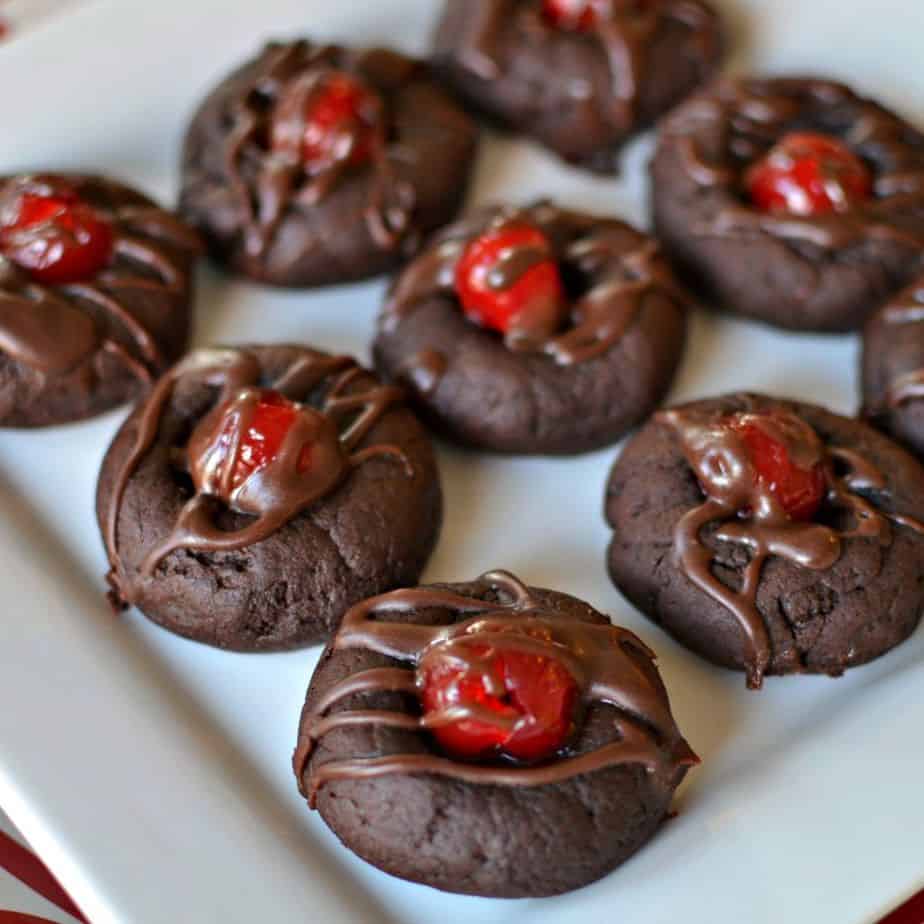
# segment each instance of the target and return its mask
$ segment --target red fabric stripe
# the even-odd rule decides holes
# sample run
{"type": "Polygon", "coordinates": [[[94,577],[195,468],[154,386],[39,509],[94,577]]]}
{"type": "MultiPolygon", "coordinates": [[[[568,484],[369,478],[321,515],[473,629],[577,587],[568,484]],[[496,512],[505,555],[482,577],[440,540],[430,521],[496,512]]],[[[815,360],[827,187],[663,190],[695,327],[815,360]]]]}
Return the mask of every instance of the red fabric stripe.
{"type": "MultiPolygon", "coordinates": [[[[0,866],[33,890],[71,915],[84,924],[88,923],[78,908],[37,857],[30,851],[0,829],[0,866]]],[[[5,919],[0,916],[0,924],[11,924],[16,918],[5,919]]],[[[8,915],[13,912],[2,912],[0,915],[8,915]]]]}
{"type": "Polygon", "coordinates": [[[0,924],[55,924],[45,919],[31,915],[17,912],[5,911],[0,911],[0,924]]]}
{"type": "Polygon", "coordinates": [[[924,924],[924,890],[915,896],[902,906],[894,911],[881,921],[880,924],[924,924]]]}

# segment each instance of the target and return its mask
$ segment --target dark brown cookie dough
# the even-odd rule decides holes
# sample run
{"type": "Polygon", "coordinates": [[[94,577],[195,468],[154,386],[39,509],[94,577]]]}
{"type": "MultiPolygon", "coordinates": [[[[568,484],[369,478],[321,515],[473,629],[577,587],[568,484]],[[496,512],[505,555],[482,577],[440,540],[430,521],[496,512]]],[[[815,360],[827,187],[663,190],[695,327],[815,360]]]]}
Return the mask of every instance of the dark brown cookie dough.
{"type": "Polygon", "coordinates": [[[200,246],[197,235],[140,193],[120,183],[97,176],[66,174],[41,175],[0,178],[0,212],[16,197],[49,195],[65,188],[110,226],[112,255],[103,268],[82,281],[64,284],[40,283],[0,250],[0,427],[40,427],[88,418],[138,396],[185,348],[188,335],[193,282],[191,271],[200,246]]]}
{"type": "Polygon", "coordinates": [[[420,413],[434,427],[460,443],[503,452],[573,454],[613,443],[653,411],[668,390],[683,352],[689,297],[677,284],[655,240],[619,220],[566,211],[543,201],[527,208],[489,207],[442,230],[397,278],[379,322],[373,353],[382,376],[407,386],[420,413]],[[462,312],[451,271],[462,247],[489,227],[525,220],[545,233],[561,272],[566,295],[557,329],[536,336],[525,321],[519,343],[474,323],[462,312]]]}
{"type": "Polygon", "coordinates": [[[354,607],[327,648],[312,679],[302,717],[294,764],[299,786],[344,844],[364,859],[391,874],[452,892],[501,897],[552,896],[602,878],[640,848],[657,830],[669,811],[672,794],[696,759],[676,727],[652,653],[631,633],[610,625],[606,617],[572,596],[525,586],[506,572],[492,572],[471,583],[438,585],[393,593],[354,607]],[[582,709],[565,748],[543,762],[524,765],[499,758],[475,763],[452,758],[423,727],[415,677],[425,648],[429,659],[446,648],[448,663],[479,672],[485,660],[465,661],[465,643],[491,645],[485,657],[519,648],[569,664],[583,677],[582,709]]]}
{"type": "Polygon", "coordinates": [[[865,326],[863,340],[862,369],[864,415],[869,422],[912,450],[919,457],[924,457],[924,368],[924,275],[877,312],[865,326]]]}
{"type": "Polygon", "coordinates": [[[423,234],[451,219],[464,198],[477,144],[477,126],[430,76],[423,63],[383,49],[360,51],[299,41],[283,44],[273,43],[223,81],[207,98],[194,117],[187,134],[183,156],[181,212],[205,234],[213,255],[238,273],[281,286],[320,286],[373,276],[388,271],[413,252],[423,234]],[[381,141],[368,163],[353,165],[338,163],[318,176],[309,176],[299,160],[272,150],[273,119],[287,118],[294,134],[304,130],[303,110],[317,82],[336,72],[357,78],[373,94],[378,106],[377,126],[381,141]]]}
{"type": "Polygon", "coordinates": [[[654,0],[644,3],[613,2],[613,12],[599,14],[605,20],[587,33],[557,29],[544,20],[541,0],[448,0],[435,40],[434,62],[446,81],[473,107],[516,131],[530,135],[568,161],[597,171],[612,172],[617,168],[620,147],[634,134],[648,126],[713,73],[721,58],[722,43],[718,18],[709,4],[697,0],[654,0]]]}
{"type": "Polygon", "coordinates": [[[97,491],[97,514],[110,558],[112,597],[116,605],[134,604],[155,622],[179,634],[223,648],[252,651],[291,648],[328,638],[349,606],[368,595],[417,581],[435,543],[441,521],[441,493],[434,455],[426,433],[395,390],[383,385],[347,357],[333,357],[302,346],[260,346],[194,352],[162,379],[121,428],[104,460],[97,491]],[[305,443],[283,443],[283,450],[259,478],[252,474],[228,501],[213,484],[226,477],[230,467],[199,450],[218,441],[218,452],[233,443],[247,408],[241,405],[251,387],[272,388],[304,406],[305,443]],[[303,444],[308,447],[307,465],[299,454],[297,476],[286,467],[303,444]],[[229,411],[222,412],[224,397],[230,397],[229,411]]]}
{"type": "MultiPolygon", "coordinates": [[[[866,425],[811,405],[740,393],[688,405],[658,415],[629,442],[613,470],[607,486],[605,512],[614,533],[607,557],[613,583],[646,615],[688,647],[716,664],[748,672],[750,685],[759,686],[762,674],[820,673],[835,674],[878,657],[908,637],[918,624],[924,599],[924,574],[920,568],[924,546],[920,520],[924,518],[924,471],[904,450],[866,425]],[[677,421],[721,422],[733,413],[791,412],[808,430],[829,475],[821,507],[808,523],[772,523],[761,531],[752,513],[764,500],[747,500],[749,509],[708,514],[707,505],[712,502],[700,486],[677,421]],[[684,549],[684,524],[692,520],[698,548],[684,549]],[[748,641],[748,608],[752,611],[754,639],[763,637],[765,663],[760,664],[761,644],[748,641]],[[747,567],[760,557],[756,572],[747,567]]],[[[711,458],[704,450],[701,463],[734,483],[749,463],[723,449],[711,458]]]]}
{"type": "Polygon", "coordinates": [[[651,169],[654,225],[671,258],[719,307],[785,328],[831,332],[857,330],[872,313],[919,272],[924,248],[924,136],[881,105],[857,95],[845,85],[819,79],[789,78],[721,80],[684,103],[664,121],[651,169]],[[766,214],[752,207],[744,191],[745,171],[788,132],[823,132],[840,140],[872,170],[873,198],[848,213],[807,217],[766,214]]]}

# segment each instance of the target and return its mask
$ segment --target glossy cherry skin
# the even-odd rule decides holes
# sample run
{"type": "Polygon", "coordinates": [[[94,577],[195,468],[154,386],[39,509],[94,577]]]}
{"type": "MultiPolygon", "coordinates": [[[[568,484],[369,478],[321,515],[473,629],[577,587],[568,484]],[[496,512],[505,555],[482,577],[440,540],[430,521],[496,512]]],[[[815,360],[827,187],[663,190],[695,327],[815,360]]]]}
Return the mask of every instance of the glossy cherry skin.
{"type": "Polygon", "coordinates": [[[763,428],[753,421],[754,415],[747,415],[742,418],[732,420],[730,424],[741,437],[747,449],[751,463],[761,482],[766,485],[792,521],[809,522],[818,511],[826,493],[826,480],[823,464],[817,464],[808,470],[794,464],[784,444],[775,439],[763,428]]]}
{"type": "Polygon", "coordinates": [[[4,207],[0,220],[0,252],[37,282],[49,285],[67,284],[89,281],[112,261],[114,237],[111,224],[69,189],[61,188],[47,195],[24,190],[4,207]]]}
{"type": "MultiPolygon", "coordinates": [[[[375,123],[378,109],[378,98],[360,80],[345,72],[332,72],[324,77],[318,90],[310,95],[304,115],[304,128],[300,141],[298,155],[309,173],[322,171],[345,158],[351,166],[361,166],[371,159],[378,141],[375,123]],[[353,146],[346,154],[347,145],[353,146]]],[[[287,125],[282,121],[276,121],[273,126],[272,144],[275,150],[287,150],[291,145],[287,125]]]]}
{"type": "Polygon", "coordinates": [[[519,649],[515,646],[463,640],[453,642],[453,651],[464,657],[426,658],[418,672],[418,683],[425,718],[452,708],[475,709],[479,716],[436,725],[430,729],[441,747],[451,755],[465,759],[481,759],[504,756],[525,762],[534,762],[553,755],[566,744],[573,731],[575,712],[579,698],[579,686],[570,671],[554,657],[519,649]],[[467,670],[460,660],[472,666],[467,670]]]}
{"type": "Polygon", "coordinates": [[[845,212],[871,197],[873,188],[871,171],[844,143],[833,137],[815,133],[792,133],[784,137],[758,162],[748,170],[745,181],[751,201],[761,211],[808,217],[836,212],[845,212]]]}
{"type": "MultiPolygon", "coordinates": [[[[267,466],[278,456],[287,435],[299,413],[299,405],[287,399],[276,391],[265,389],[260,391],[260,398],[239,439],[238,447],[233,459],[226,457],[222,465],[234,465],[230,483],[232,491],[239,487],[255,472],[267,466]]],[[[229,454],[237,436],[230,425],[219,437],[219,443],[229,454]]],[[[306,446],[299,455],[298,471],[305,471],[310,464],[310,446],[306,446]]]]}
{"type": "Polygon", "coordinates": [[[528,269],[509,287],[497,288],[492,285],[491,276],[503,260],[522,247],[550,251],[549,241],[542,231],[530,224],[507,224],[499,229],[486,232],[469,243],[457,265],[455,275],[455,289],[465,315],[479,325],[504,333],[508,331],[514,318],[535,300],[562,300],[564,293],[558,265],[551,257],[535,264],[528,269]]]}
{"type": "Polygon", "coordinates": [[[610,13],[610,0],[542,0],[542,14],[546,22],[554,27],[570,31],[590,31],[597,27],[600,21],[610,13]]]}

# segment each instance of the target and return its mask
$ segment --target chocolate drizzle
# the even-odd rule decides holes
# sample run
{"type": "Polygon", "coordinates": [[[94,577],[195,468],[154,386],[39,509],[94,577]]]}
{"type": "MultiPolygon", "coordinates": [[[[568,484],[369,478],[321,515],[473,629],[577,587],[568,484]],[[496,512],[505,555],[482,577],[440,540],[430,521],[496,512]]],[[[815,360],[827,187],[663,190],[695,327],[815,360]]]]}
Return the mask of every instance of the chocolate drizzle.
{"type": "Polygon", "coordinates": [[[924,138],[908,124],[870,100],[863,99],[841,84],[823,80],[779,78],[722,80],[708,92],[683,105],[665,121],[662,143],[674,138],[683,171],[700,188],[714,197],[709,216],[691,230],[700,237],[718,237],[771,235],[795,246],[806,244],[833,252],[865,241],[889,239],[919,251],[924,245],[924,138]],[[785,134],[793,130],[816,130],[839,137],[874,170],[874,197],[846,211],[808,217],[763,213],[747,204],[742,178],[748,165],[759,158],[785,134]]]}
{"type": "Polygon", "coordinates": [[[117,604],[132,601],[132,588],[118,552],[117,526],[123,498],[129,480],[158,437],[163,415],[179,383],[195,381],[218,391],[213,407],[195,426],[185,448],[174,450],[174,463],[191,477],[195,493],[182,509],[172,533],[147,553],[140,567],[141,577],[150,577],[160,562],[175,549],[186,549],[209,552],[230,551],[250,546],[266,538],[302,511],[337,488],[352,470],[375,456],[393,457],[413,477],[413,469],[400,448],[388,445],[360,446],[384,414],[404,396],[394,386],[366,385],[367,374],[350,358],[304,351],[277,380],[266,386],[297,402],[324,389],[317,408],[301,405],[277,455],[235,487],[231,480],[236,449],[259,400],[263,371],[255,355],[243,349],[194,351],[161,378],[136,415],[134,444],[117,472],[104,535],[111,568],[108,578],[117,604]],[[243,525],[224,530],[217,519],[225,508],[247,517],[243,525]],[[307,465],[300,464],[306,446],[309,452],[307,465]]]}
{"type": "MultiPolygon", "coordinates": [[[[429,298],[439,295],[455,298],[455,268],[469,242],[483,233],[524,222],[538,227],[549,239],[551,250],[524,246],[492,271],[491,284],[502,290],[512,286],[537,260],[557,259],[566,278],[576,279],[577,294],[570,303],[542,302],[515,316],[503,340],[510,350],[545,354],[562,366],[588,361],[613,349],[636,320],[648,297],[658,295],[684,305],[686,301],[655,241],[619,221],[561,210],[544,201],[525,208],[499,207],[484,210],[447,228],[397,277],[380,320],[384,330],[390,331],[429,298]]],[[[412,381],[419,375],[431,382],[432,363],[419,370],[413,359],[406,372],[412,381]]]]}
{"type": "Polygon", "coordinates": [[[818,522],[794,522],[752,466],[746,445],[734,428],[728,426],[729,414],[721,409],[689,407],[661,412],[655,418],[676,433],[684,454],[706,497],[703,503],[682,517],[674,530],[674,554],[677,565],[695,585],[729,610],[739,623],[746,639],[746,667],[748,687],[759,689],[772,657],[770,637],[756,602],[763,565],[773,555],[802,567],[820,571],[831,568],[840,557],[844,539],[868,538],[887,548],[893,540],[890,521],[924,534],[924,525],[912,518],[881,511],[858,492],[884,492],[887,485],[884,476],[872,463],[851,450],[826,446],[807,422],[787,411],[770,417],[760,412],[752,397],[746,395],[743,413],[751,424],[765,430],[774,441],[785,446],[792,463],[805,470],[822,465],[826,487],[826,506],[849,514],[853,525],[841,530],[818,522]],[[750,556],[738,588],[727,585],[714,574],[714,552],[702,541],[702,530],[716,523],[715,540],[742,546],[750,556]]]}
{"type": "MultiPolygon", "coordinates": [[[[615,129],[620,130],[634,121],[648,60],[648,50],[659,31],[669,22],[685,26],[710,46],[703,51],[704,60],[715,56],[712,32],[707,27],[713,18],[711,12],[694,0],[610,0],[605,9],[598,12],[598,24],[579,39],[589,38],[602,46],[608,62],[613,98],[602,108],[615,129]]],[[[534,0],[480,0],[474,3],[459,44],[462,63],[474,74],[485,80],[495,80],[503,75],[504,64],[499,53],[501,32],[510,28],[518,29],[536,46],[576,38],[548,24],[543,17],[540,4],[534,0]]],[[[572,96],[584,98],[592,92],[586,81],[569,74],[558,79],[567,80],[572,96]]]]}
{"type": "Polygon", "coordinates": [[[892,409],[898,408],[912,401],[924,398],[924,369],[918,369],[907,373],[903,373],[894,380],[890,387],[886,397],[887,406],[892,409]]]}
{"type": "Polygon", "coordinates": [[[98,355],[113,354],[141,382],[150,383],[166,362],[150,330],[122,304],[122,294],[132,289],[179,301],[186,299],[189,286],[187,263],[201,248],[198,236],[173,216],[152,205],[140,204],[143,198],[117,185],[88,176],[21,176],[0,181],[0,210],[21,194],[52,195],[64,184],[86,200],[96,213],[110,224],[113,234],[113,257],[111,265],[86,282],[52,286],[34,283],[26,272],[0,254],[0,351],[45,378],[65,375],[98,355]],[[114,331],[125,331],[129,344],[114,336],[114,331]]]}
{"type": "Polygon", "coordinates": [[[305,40],[284,44],[271,43],[235,85],[227,107],[230,124],[225,141],[225,169],[238,201],[243,221],[245,255],[257,261],[271,245],[281,222],[290,208],[309,208],[327,197],[343,180],[347,170],[370,170],[374,178],[365,217],[372,239],[383,251],[396,249],[410,231],[415,202],[414,189],[398,177],[394,164],[408,154],[390,136],[388,102],[375,78],[387,64],[390,78],[397,84],[413,76],[414,66],[404,59],[381,52],[353,53],[337,46],[314,46],[305,40]],[[344,126],[334,161],[315,173],[305,167],[300,154],[307,106],[334,72],[345,71],[369,85],[372,97],[369,121],[375,137],[369,166],[354,167],[349,163],[358,139],[359,125],[344,126]],[[281,150],[272,150],[269,141],[273,133],[288,140],[281,150]]]}
{"type": "Polygon", "coordinates": [[[664,691],[655,686],[641,662],[653,663],[654,655],[632,632],[614,626],[580,621],[543,606],[521,582],[507,572],[495,570],[470,585],[471,595],[437,587],[400,590],[370,599],[351,608],[331,644],[334,650],[359,649],[376,652],[404,665],[364,670],[345,677],[317,700],[303,723],[299,745],[294,756],[294,768],[301,790],[314,808],[320,788],[333,780],[364,779],[390,774],[432,774],[481,785],[536,786],[554,783],[616,765],[639,764],[648,772],[669,776],[699,761],[676,729],[664,691]],[[411,712],[342,708],[343,701],[354,694],[385,691],[415,694],[415,672],[423,660],[436,656],[471,665],[472,643],[508,650],[526,651],[558,659],[579,682],[586,704],[605,703],[619,710],[615,722],[619,740],[587,753],[563,753],[546,763],[528,766],[464,763],[431,753],[411,753],[310,763],[316,744],[334,729],[357,724],[421,731],[442,723],[477,717],[477,707],[452,706],[450,713],[422,717],[411,712]],[[427,625],[389,620],[388,616],[433,608],[459,619],[447,625],[427,625]],[[526,634],[529,628],[540,629],[534,635],[526,634]]]}
{"type": "Polygon", "coordinates": [[[883,309],[881,316],[887,324],[899,326],[918,323],[924,321],[924,279],[920,279],[899,297],[883,309]]]}
{"type": "MultiPolygon", "coordinates": [[[[875,318],[886,326],[885,337],[897,345],[910,340],[924,348],[924,277],[916,281],[879,312],[875,318]],[[893,332],[890,328],[905,328],[893,332]]],[[[924,368],[911,368],[895,376],[889,384],[881,401],[877,405],[864,408],[865,417],[875,418],[890,410],[896,410],[912,401],[924,398],[924,368]]]]}

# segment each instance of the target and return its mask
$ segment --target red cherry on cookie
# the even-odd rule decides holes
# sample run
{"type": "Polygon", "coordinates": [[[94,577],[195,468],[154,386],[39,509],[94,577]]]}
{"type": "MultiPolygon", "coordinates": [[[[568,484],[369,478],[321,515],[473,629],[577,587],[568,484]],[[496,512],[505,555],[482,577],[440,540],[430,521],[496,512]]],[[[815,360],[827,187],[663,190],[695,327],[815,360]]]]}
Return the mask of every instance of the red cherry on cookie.
{"type": "MultiPolygon", "coordinates": [[[[224,464],[232,464],[231,490],[236,489],[255,472],[265,467],[277,457],[288,433],[299,413],[299,405],[287,399],[275,390],[260,390],[259,399],[251,415],[245,422],[233,460],[226,457],[224,464]]],[[[219,444],[228,454],[234,444],[236,436],[236,421],[231,420],[219,439],[219,444]]],[[[299,457],[298,470],[303,471],[310,465],[310,446],[306,446],[299,457]]]]}
{"type": "Polygon", "coordinates": [[[869,169],[844,143],[833,137],[814,133],[793,133],[787,135],[747,172],[745,181],[751,201],[762,211],[807,216],[846,211],[872,196],[872,177],[869,169]]]}
{"type": "Polygon", "coordinates": [[[0,214],[0,253],[27,272],[35,281],[49,285],[75,283],[90,279],[111,261],[113,246],[113,232],[110,224],[69,189],[60,188],[51,193],[21,192],[4,205],[0,214]]]}
{"type": "Polygon", "coordinates": [[[610,0],[543,0],[542,13],[545,20],[554,27],[573,31],[589,31],[595,28],[610,12],[610,0]]]}
{"type": "Polygon", "coordinates": [[[463,253],[455,271],[455,288],[465,315],[478,324],[503,333],[507,332],[513,319],[521,312],[539,301],[560,301],[564,295],[558,265],[552,257],[549,239],[536,227],[522,222],[490,230],[470,242],[463,253]],[[534,251],[537,259],[520,272],[516,266],[517,258],[534,251]],[[504,279],[507,269],[511,270],[510,279],[504,279]]]}
{"type": "Polygon", "coordinates": [[[748,451],[751,463],[760,481],[766,485],[790,518],[797,521],[809,521],[817,513],[826,493],[826,481],[823,464],[817,463],[808,468],[801,467],[794,462],[785,444],[773,436],[774,422],[785,426],[786,421],[774,420],[775,415],[741,414],[729,424],[741,437],[748,451]],[[767,427],[761,426],[761,417],[767,418],[771,426],[767,427]]]}
{"type": "MultiPolygon", "coordinates": [[[[376,124],[378,119],[379,103],[378,97],[358,79],[347,73],[333,72],[322,77],[318,87],[309,94],[300,129],[301,137],[294,142],[306,170],[316,172],[343,160],[354,166],[361,166],[372,157],[378,139],[376,124]]],[[[292,149],[291,127],[287,118],[278,118],[273,125],[273,147],[278,150],[292,149]]]]}
{"type": "MultiPolygon", "coordinates": [[[[454,640],[444,653],[437,648],[426,655],[418,670],[418,680],[425,719],[432,720],[431,731],[443,748],[455,756],[472,759],[503,755],[522,761],[536,761],[554,754],[564,746],[572,731],[579,691],[577,682],[565,666],[552,656],[521,650],[500,632],[497,645],[481,641],[454,640]]],[[[534,637],[542,638],[541,633],[531,632],[534,637]]]]}

